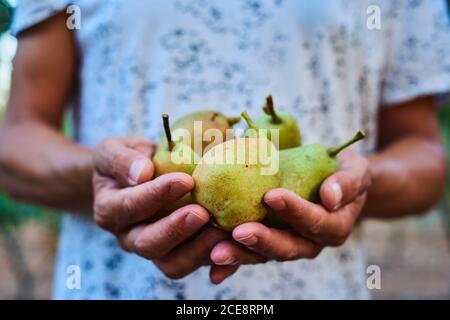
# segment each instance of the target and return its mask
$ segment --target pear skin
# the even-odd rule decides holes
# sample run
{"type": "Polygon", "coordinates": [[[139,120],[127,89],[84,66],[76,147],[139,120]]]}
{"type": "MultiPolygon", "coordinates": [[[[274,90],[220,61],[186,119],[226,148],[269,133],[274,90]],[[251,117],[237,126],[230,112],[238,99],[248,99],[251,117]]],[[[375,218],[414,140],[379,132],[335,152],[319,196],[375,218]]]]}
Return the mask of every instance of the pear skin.
{"type": "Polygon", "coordinates": [[[192,194],[194,201],[205,208],[213,215],[216,225],[225,230],[233,230],[236,226],[248,222],[262,221],[268,211],[263,201],[264,193],[279,186],[278,165],[278,151],[272,143],[264,136],[250,138],[238,138],[227,141],[212,148],[206,153],[194,171],[193,176],[195,183],[195,188],[192,194]],[[273,173],[263,174],[261,169],[268,163],[259,160],[259,153],[262,148],[268,148],[270,160],[276,162],[277,172],[273,173]]]}
{"type": "Polygon", "coordinates": [[[328,155],[326,145],[315,144],[313,145],[308,145],[298,148],[284,150],[280,152],[280,167],[281,187],[288,189],[293,191],[303,198],[307,200],[315,203],[319,202],[319,190],[322,182],[328,177],[337,171],[339,167],[339,162],[337,158],[332,158],[328,155]]]}
{"type": "Polygon", "coordinates": [[[160,176],[164,174],[176,172],[182,172],[191,175],[193,173],[197,163],[200,161],[200,157],[188,146],[181,143],[177,143],[174,147],[172,151],[168,151],[167,145],[159,146],[152,160],[154,167],[155,171],[154,176],[156,177],[160,176]]]}
{"type": "MultiPolygon", "coordinates": [[[[354,137],[345,143],[337,147],[329,148],[322,144],[314,144],[280,151],[280,187],[293,191],[304,199],[314,203],[320,203],[320,188],[324,180],[339,170],[339,165],[338,153],[350,145],[364,138],[366,133],[359,131],[354,137]]],[[[287,223],[270,211],[264,222],[267,225],[279,228],[288,227],[287,223]]]]}
{"type": "Polygon", "coordinates": [[[258,129],[267,129],[267,137],[281,150],[297,147],[301,145],[301,134],[300,129],[294,116],[285,112],[279,111],[275,111],[273,100],[271,95],[266,98],[266,105],[263,110],[264,110],[265,114],[255,120],[255,124],[258,129]],[[278,146],[272,137],[271,130],[278,130],[278,146]]]}
{"type": "Polygon", "coordinates": [[[198,112],[191,113],[177,120],[171,127],[172,131],[179,129],[185,129],[189,131],[191,139],[191,147],[197,154],[201,155],[214,146],[225,141],[229,138],[234,138],[232,137],[227,137],[227,129],[231,129],[233,125],[239,122],[241,118],[229,118],[217,111],[206,110],[198,112]],[[217,129],[221,134],[221,140],[215,137],[211,138],[211,141],[203,141],[204,133],[210,129],[217,129]],[[194,121],[202,121],[202,130],[197,132],[194,129],[194,121]],[[202,141],[198,146],[194,145],[194,141],[202,141]]]}

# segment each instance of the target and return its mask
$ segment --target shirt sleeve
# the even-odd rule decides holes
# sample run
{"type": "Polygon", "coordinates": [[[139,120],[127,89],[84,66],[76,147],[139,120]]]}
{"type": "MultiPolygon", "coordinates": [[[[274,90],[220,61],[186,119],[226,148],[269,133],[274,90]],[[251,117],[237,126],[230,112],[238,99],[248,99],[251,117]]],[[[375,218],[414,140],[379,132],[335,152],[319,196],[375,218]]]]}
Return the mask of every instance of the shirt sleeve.
{"type": "Polygon", "coordinates": [[[395,19],[392,25],[392,41],[389,46],[388,61],[383,78],[383,84],[381,90],[381,100],[383,105],[390,105],[409,100],[422,95],[436,95],[450,92],[450,27],[447,4],[444,0],[400,0],[398,8],[398,13],[394,15],[395,19]]]}
{"type": "Polygon", "coordinates": [[[15,37],[21,32],[39,23],[44,21],[62,11],[65,11],[68,5],[70,5],[71,0],[18,0],[16,6],[14,10],[13,19],[11,27],[11,32],[15,37]]]}

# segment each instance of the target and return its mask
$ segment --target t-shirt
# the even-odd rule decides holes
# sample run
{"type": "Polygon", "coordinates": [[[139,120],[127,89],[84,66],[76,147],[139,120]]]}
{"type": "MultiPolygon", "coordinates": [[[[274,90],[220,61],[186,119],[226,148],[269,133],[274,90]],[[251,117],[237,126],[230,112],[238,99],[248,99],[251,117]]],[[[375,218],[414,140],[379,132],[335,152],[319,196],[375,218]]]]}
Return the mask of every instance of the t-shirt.
{"type": "MultiPolygon", "coordinates": [[[[174,119],[194,111],[213,108],[234,117],[246,108],[253,117],[259,116],[266,97],[271,92],[278,107],[295,115],[301,127],[305,143],[337,144],[348,139],[359,129],[366,129],[368,138],[354,148],[365,155],[376,150],[377,116],[381,108],[424,95],[450,91],[450,48],[449,25],[445,2],[441,0],[319,0],[311,1],[289,0],[161,0],[157,1],[127,0],[19,0],[13,25],[15,35],[74,4],[80,13],[81,25],[75,32],[81,56],[79,71],[80,85],[72,104],[75,123],[75,139],[82,145],[93,146],[106,137],[115,136],[138,135],[156,141],[162,131],[161,113],[166,112],[174,119]]],[[[120,249],[113,235],[99,228],[90,220],[66,213],[62,222],[55,274],[54,297],[60,299],[325,299],[368,298],[365,252],[361,242],[362,232],[355,232],[342,247],[327,248],[315,259],[242,266],[236,274],[217,286],[210,283],[207,266],[180,280],[169,280],[149,261],[120,249]],[[74,265],[81,271],[81,288],[77,289],[67,285],[74,265]]]]}

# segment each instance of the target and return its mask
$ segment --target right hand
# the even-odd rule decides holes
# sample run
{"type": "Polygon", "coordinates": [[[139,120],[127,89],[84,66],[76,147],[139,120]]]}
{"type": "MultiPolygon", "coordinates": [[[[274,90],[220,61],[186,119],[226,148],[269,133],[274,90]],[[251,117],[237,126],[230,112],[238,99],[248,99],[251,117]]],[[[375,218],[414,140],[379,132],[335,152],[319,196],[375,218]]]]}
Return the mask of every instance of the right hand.
{"type": "Polygon", "coordinates": [[[120,245],[126,250],[137,254],[154,262],[157,267],[168,277],[175,279],[184,277],[202,266],[211,264],[210,253],[216,244],[230,237],[226,232],[210,227],[205,227],[209,220],[209,213],[202,207],[194,204],[186,206],[157,221],[150,223],[151,218],[163,207],[179,199],[194,188],[194,182],[191,176],[183,173],[175,173],[163,175],[151,181],[154,169],[150,160],[155,148],[153,144],[146,140],[138,138],[108,138],[100,143],[94,150],[94,219],[97,224],[117,236],[120,245]]]}

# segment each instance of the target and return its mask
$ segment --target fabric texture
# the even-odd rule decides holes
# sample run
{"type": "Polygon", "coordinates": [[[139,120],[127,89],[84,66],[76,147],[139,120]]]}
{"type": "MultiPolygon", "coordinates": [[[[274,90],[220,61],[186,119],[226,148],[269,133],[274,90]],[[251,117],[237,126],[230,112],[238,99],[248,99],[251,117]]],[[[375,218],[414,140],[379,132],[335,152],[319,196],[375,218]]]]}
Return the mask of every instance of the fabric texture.
{"type": "MultiPolygon", "coordinates": [[[[354,147],[362,153],[370,153],[376,147],[377,115],[381,107],[412,99],[420,95],[440,93],[450,90],[450,46],[449,27],[444,0],[338,0],[334,1],[260,0],[166,0],[162,1],[120,0],[76,0],[71,2],[81,7],[82,25],[75,35],[81,49],[80,88],[75,106],[77,142],[91,147],[108,136],[138,135],[157,141],[161,131],[160,114],[166,111],[175,119],[193,111],[209,108],[220,110],[230,115],[238,115],[245,106],[253,117],[259,115],[266,94],[273,93],[276,104],[296,116],[301,126],[305,143],[321,142],[331,145],[344,141],[359,129],[365,129],[369,137],[354,147]],[[374,4],[381,9],[381,30],[367,28],[367,7],[374,4]]],[[[206,267],[181,280],[169,280],[149,261],[121,250],[115,238],[89,221],[67,214],[63,220],[55,275],[54,298],[62,299],[367,299],[369,295],[366,285],[366,264],[361,238],[355,234],[342,247],[325,249],[317,259],[241,267],[237,273],[220,285],[214,286],[209,281],[206,267]],[[80,266],[82,283],[80,291],[67,289],[68,267],[72,265],[80,266]]],[[[64,9],[67,4],[64,0],[19,1],[12,30],[17,34],[64,9]]]]}

